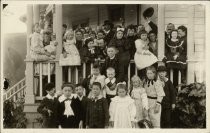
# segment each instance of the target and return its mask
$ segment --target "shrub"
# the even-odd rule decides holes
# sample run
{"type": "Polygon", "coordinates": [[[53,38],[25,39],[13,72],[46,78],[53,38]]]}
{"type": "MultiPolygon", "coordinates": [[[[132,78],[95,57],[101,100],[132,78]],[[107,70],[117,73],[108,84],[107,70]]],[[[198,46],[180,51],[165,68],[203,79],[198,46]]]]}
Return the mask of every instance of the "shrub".
{"type": "Polygon", "coordinates": [[[193,83],[191,84],[182,86],[182,88],[178,93],[176,102],[176,107],[173,113],[173,127],[180,128],[206,128],[206,87],[204,83],[193,83]]]}
{"type": "Polygon", "coordinates": [[[27,119],[26,119],[24,111],[23,113],[24,104],[24,100],[23,98],[19,98],[16,102],[14,102],[11,100],[7,100],[4,102],[3,111],[3,124],[4,128],[26,128],[27,119]]]}

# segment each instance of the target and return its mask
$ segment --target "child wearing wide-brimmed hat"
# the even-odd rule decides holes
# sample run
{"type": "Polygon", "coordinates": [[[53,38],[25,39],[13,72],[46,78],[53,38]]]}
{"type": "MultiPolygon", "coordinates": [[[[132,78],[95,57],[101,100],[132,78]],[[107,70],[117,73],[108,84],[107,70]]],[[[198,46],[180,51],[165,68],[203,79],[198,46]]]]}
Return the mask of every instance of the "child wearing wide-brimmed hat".
{"type": "Polygon", "coordinates": [[[167,73],[167,70],[165,66],[159,66],[157,72],[158,70],[158,75],[160,80],[163,82],[163,86],[165,87],[163,87],[165,94],[165,96],[162,101],[161,106],[162,104],[161,121],[161,128],[171,128],[171,115],[172,111],[175,107],[176,93],[176,91],[171,81],[166,77],[167,73]]]}

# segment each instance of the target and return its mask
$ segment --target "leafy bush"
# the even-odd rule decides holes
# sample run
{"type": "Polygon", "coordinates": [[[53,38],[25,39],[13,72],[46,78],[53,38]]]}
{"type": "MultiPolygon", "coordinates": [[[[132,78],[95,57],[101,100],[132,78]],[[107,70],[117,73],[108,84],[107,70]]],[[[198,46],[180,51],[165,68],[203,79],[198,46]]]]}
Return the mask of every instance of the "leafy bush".
{"type": "Polygon", "coordinates": [[[23,98],[19,98],[16,102],[14,102],[11,100],[7,100],[4,102],[3,111],[3,124],[4,128],[26,128],[27,119],[26,119],[24,111],[23,113],[24,104],[24,100],[23,98]]]}
{"type": "Polygon", "coordinates": [[[206,128],[206,87],[204,83],[193,83],[191,84],[182,86],[182,88],[178,93],[176,102],[176,107],[173,113],[172,119],[174,120],[173,123],[173,127],[180,128],[206,128]]]}

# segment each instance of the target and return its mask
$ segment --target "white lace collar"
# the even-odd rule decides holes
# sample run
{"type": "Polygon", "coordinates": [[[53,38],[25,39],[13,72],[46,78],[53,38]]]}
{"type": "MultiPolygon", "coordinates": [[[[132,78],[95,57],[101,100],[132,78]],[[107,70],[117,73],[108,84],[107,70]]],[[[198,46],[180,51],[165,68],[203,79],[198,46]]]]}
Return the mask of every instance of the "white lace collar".
{"type": "MultiPolygon", "coordinates": [[[[63,94],[62,96],[60,96],[58,100],[59,100],[60,103],[67,99],[67,96],[66,98],[63,94]]],[[[78,97],[74,94],[70,94],[72,95],[69,97],[70,99],[78,97]]]]}
{"type": "Polygon", "coordinates": [[[52,96],[48,94],[45,96],[45,97],[49,99],[55,100],[53,99],[57,97],[56,93],[54,96],[52,96]]]}
{"type": "Polygon", "coordinates": [[[112,84],[116,82],[116,78],[113,78],[111,81],[108,77],[107,79],[106,77],[105,82],[107,85],[110,81],[112,84]]]}

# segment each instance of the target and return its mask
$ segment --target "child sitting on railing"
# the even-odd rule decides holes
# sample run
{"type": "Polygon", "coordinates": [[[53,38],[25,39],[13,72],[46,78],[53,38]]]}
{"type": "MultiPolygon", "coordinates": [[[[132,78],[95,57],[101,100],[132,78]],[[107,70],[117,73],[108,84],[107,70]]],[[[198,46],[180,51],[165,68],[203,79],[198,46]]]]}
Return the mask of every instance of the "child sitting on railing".
{"type": "Polygon", "coordinates": [[[64,41],[64,50],[63,54],[61,54],[59,62],[60,66],[76,66],[81,65],[81,61],[79,52],[76,46],[75,47],[76,41],[74,35],[74,34],[73,30],[68,30],[65,35],[66,41],[65,43],[64,41]]]}
{"type": "Polygon", "coordinates": [[[134,59],[136,67],[140,70],[140,75],[141,77],[139,78],[143,79],[145,76],[145,68],[150,66],[157,62],[158,60],[156,56],[151,52],[149,50],[149,45],[148,47],[149,42],[148,37],[148,33],[144,30],[139,33],[140,37],[140,39],[138,39],[135,41],[136,51],[135,56],[134,54],[134,59]]]}
{"type": "Polygon", "coordinates": [[[36,61],[45,61],[50,60],[55,58],[52,55],[51,57],[51,53],[46,51],[43,45],[43,38],[40,33],[40,27],[38,23],[37,22],[34,26],[34,33],[31,35],[30,40],[31,41],[30,52],[31,59],[32,59],[36,61]]]}

